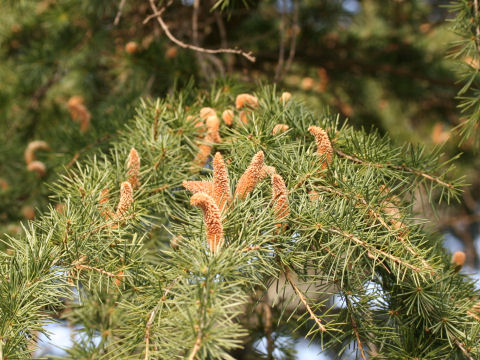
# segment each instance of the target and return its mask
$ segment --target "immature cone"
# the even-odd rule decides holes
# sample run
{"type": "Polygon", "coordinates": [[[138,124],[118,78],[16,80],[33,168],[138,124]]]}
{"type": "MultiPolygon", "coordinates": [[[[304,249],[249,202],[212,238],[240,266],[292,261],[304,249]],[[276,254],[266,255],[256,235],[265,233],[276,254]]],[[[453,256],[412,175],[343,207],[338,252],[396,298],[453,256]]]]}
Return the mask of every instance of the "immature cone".
{"type": "Polygon", "coordinates": [[[257,184],[262,178],[262,169],[264,165],[264,155],[263,151],[259,151],[252,159],[249,166],[239,180],[236,187],[235,193],[235,197],[239,197],[243,199],[254,189],[257,184]]]}
{"type": "Polygon", "coordinates": [[[205,143],[200,143],[198,146],[199,149],[197,154],[193,161],[194,164],[201,167],[205,166],[205,165],[212,150],[212,146],[213,145],[209,144],[214,142],[210,134],[207,134],[204,139],[205,143]]]}
{"type": "Polygon", "coordinates": [[[100,214],[106,219],[111,218],[114,216],[108,207],[109,197],[109,188],[104,188],[101,192],[98,203],[99,203],[100,214]]]}
{"type": "Polygon", "coordinates": [[[258,106],[258,98],[250,94],[249,94],[243,93],[245,94],[239,94],[236,98],[236,108],[239,109],[244,108],[242,107],[247,106],[251,108],[257,108],[258,106]]]}
{"type": "Polygon", "coordinates": [[[200,117],[205,120],[210,116],[216,116],[216,112],[215,109],[209,107],[205,107],[200,110],[200,117]]]}
{"type": "Polygon", "coordinates": [[[131,205],[133,201],[133,190],[131,184],[127,181],[126,181],[121,184],[120,197],[119,204],[118,202],[116,213],[116,217],[120,217],[126,214],[131,205]]]}
{"type": "Polygon", "coordinates": [[[90,125],[91,114],[90,113],[84,104],[84,100],[82,96],[72,96],[67,103],[67,107],[70,114],[74,122],[80,122],[80,130],[83,134],[87,131],[90,125]]]}
{"type": "Polygon", "coordinates": [[[38,150],[42,150],[49,151],[50,149],[49,145],[44,141],[38,140],[29,143],[26,148],[24,154],[25,161],[27,165],[31,163],[32,161],[36,160],[35,152],[38,150]]]}
{"type": "Polygon", "coordinates": [[[275,174],[271,177],[272,187],[272,198],[274,205],[275,214],[277,220],[281,220],[286,217],[289,213],[289,206],[288,193],[284,182],[282,178],[279,174],[275,174]]]}
{"type": "Polygon", "coordinates": [[[205,124],[206,124],[208,134],[211,136],[212,140],[216,143],[220,143],[223,141],[222,140],[219,133],[220,121],[216,115],[212,115],[207,117],[205,124]]]}
{"type": "Polygon", "coordinates": [[[139,48],[138,44],[134,41],[129,41],[125,46],[125,51],[130,54],[133,54],[137,52],[139,48]]]}
{"type": "Polygon", "coordinates": [[[222,118],[225,123],[227,126],[231,126],[233,125],[234,117],[234,112],[231,110],[225,110],[222,114],[222,118]]]}
{"type": "Polygon", "coordinates": [[[280,101],[282,104],[286,104],[291,98],[292,94],[288,92],[284,92],[281,94],[280,101]]]}
{"type": "Polygon", "coordinates": [[[213,160],[213,169],[214,199],[218,206],[221,212],[224,208],[225,204],[231,202],[231,194],[229,184],[229,180],[227,168],[224,162],[222,155],[217,151],[213,160]]]}
{"type": "Polygon", "coordinates": [[[190,201],[191,205],[200,207],[202,209],[204,217],[204,221],[206,226],[207,238],[209,246],[212,252],[216,252],[223,242],[223,226],[221,222],[220,210],[216,204],[214,199],[206,193],[200,192],[192,196],[190,201]]]}
{"type": "Polygon", "coordinates": [[[35,216],[35,211],[33,207],[29,205],[25,205],[27,206],[22,207],[22,215],[23,215],[25,219],[30,220],[34,220],[35,216]]]}
{"type": "Polygon", "coordinates": [[[453,266],[454,266],[456,271],[458,271],[462,268],[465,263],[466,259],[466,254],[462,251],[456,251],[452,256],[451,262],[453,266]]]}
{"type": "Polygon", "coordinates": [[[27,169],[28,171],[32,171],[37,173],[38,177],[44,177],[46,174],[46,168],[45,164],[39,161],[32,161],[27,165],[27,169]]]}
{"type": "Polygon", "coordinates": [[[168,59],[172,59],[176,57],[178,53],[178,48],[174,46],[172,46],[167,49],[165,53],[165,58],[168,59]]]}
{"type": "Polygon", "coordinates": [[[326,161],[322,162],[322,169],[324,169],[331,163],[333,155],[333,149],[327,133],[322,128],[315,126],[309,126],[308,131],[315,137],[317,148],[317,153],[321,156],[325,155],[326,161]]]}
{"type": "Polygon", "coordinates": [[[128,181],[131,185],[133,189],[139,185],[138,177],[139,179],[140,163],[140,158],[138,153],[136,149],[135,148],[131,148],[128,159],[127,167],[128,169],[127,173],[128,177],[128,181]]]}
{"type": "Polygon", "coordinates": [[[240,120],[246,125],[248,122],[247,112],[243,110],[241,112],[240,110],[239,116],[240,120]]]}
{"type": "Polygon", "coordinates": [[[285,124],[278,124],[273,128],[272,133],[274,135],[280,134],[288,130],[289,128],[289,126],[285,124]]]}
{"type": "Polygon", "coordinates": [[[210,196],[214,197],[214,185],[212,182],[206,181],[183,181],[182,184],[184,188],[193,193],[203,192],[209,195],[210,196]]]}

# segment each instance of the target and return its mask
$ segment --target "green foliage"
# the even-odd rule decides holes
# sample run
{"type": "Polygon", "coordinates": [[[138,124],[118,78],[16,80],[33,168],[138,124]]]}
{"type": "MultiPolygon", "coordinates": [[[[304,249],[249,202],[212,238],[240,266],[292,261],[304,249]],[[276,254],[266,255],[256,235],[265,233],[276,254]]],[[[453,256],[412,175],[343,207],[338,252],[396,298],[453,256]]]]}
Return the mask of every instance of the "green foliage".
{"type": "Polygon", "coordinates": [[[269,352],[278,347],[290,359],[293,349],[278,339],[278,333],[304,335],[341,355],[353,343],[358,357],[395,358],[475,358],[480,356],[478,341],[479,322],[469,315],[480,296],[469,278],[454,270],[436,235],[428,232],[414,217],[412,198],[419,186],[425,185],[429,198],[442,191],[447,199],[458,195],[459,181],[450,179],[438,153],[428,153],[418,147],[397,147],[388,138],[339,125],[336,116],[313,114],[295,99],[283,105],[273,88],[258,89],[259,105],[244,125],[238,118],[231,128],[222,123],[219,131],[223,141],[213,149],[222,153],[227,165],[232,191],[255,153],[263,150],[266,164],[274,166],[287,185],[290,213],[285,219],[277,219],[273,208],[272,189],[268,176],[243,200],[236,197],[222,216],[225,240],[220,250],[214,253],[208,248],[203,214],[189,203],[190,194],[182,188],[182,180],[211,180],[212,169],[191,167],[202,138],[188,115],[198,116],[201,107],[209,105],[221,112],[234,104],[235,94],[221,85],[208,94],[191,90],[175,94],[164,100],[142,102],[134,119],[120,133],[107,152],[90,157],[70,170],[52,188],[56,201],[65,205],[63,211],[52,209],[30,224],[22,237],[3,239],[8,250],[0,255],[0,334],[2,355],[11,358],[29,358],[31,342],[46,323],[59,315],[85,335],[68,350],[70,358],[196,358],[233,359],[241,348],[250,349],[257,340],[267,336],[269,352]],[[134,203],[122,217],[107,217],[101,212],[118,204],[120,183],[127,179],[127,156],[133,146],[141,157],[140,186],[134,189],[134,203]],[[334,149],[333,160],[326,169],[307,128],[314,124],[327,130],[334,149]],[[289,131],[273,136],[273,127],[280,123],[289,125],[289,131]],[[100,203],[102,189],[110,189],[108,201],[100,203]],[[277,227],[279,220],[287,227],[277,227]]]}

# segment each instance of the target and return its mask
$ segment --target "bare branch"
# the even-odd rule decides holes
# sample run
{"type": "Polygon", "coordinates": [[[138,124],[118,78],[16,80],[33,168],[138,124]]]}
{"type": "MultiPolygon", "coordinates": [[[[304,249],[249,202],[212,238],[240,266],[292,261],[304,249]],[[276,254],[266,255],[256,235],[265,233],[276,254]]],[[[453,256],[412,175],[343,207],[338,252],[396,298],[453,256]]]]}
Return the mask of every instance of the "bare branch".
{"type": "Polygon", "coordinates": [[[207,49],[196,46],[189,44],[183,42],[173,36],[168,27],[161,17],[161,13],[158,9],[156,5],[154,0],[149,0],[151,8],[156,15],[155,17],[163,30],[169,39],[173,42],[179,46],[183,48],[189,49],[203,53],[213,54],[224,53],[238,54],[244,57],[251,62],[255,62],[256,58],[249,52],[247,53],[242,50],[238,49],[207,49]]]}
{"type": "Polygon", "coordinates": [[[117,26],[120,20],[124,5],[125,5],[126,0],[121,0],[118,11],[114,20],[114,25],[117,26]]]}

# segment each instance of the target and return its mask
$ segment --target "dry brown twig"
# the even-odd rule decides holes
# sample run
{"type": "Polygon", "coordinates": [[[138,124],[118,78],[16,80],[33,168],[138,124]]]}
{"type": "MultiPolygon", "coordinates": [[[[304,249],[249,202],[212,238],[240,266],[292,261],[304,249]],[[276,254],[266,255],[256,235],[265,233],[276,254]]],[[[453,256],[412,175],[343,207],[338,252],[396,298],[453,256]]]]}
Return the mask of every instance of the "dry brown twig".
{"type": "Polygon", "coordinates": [[[245,52],[239,49],[222,49],[224,48],[216,49],[207,49],[197,46],[185,43],[175,37],[170,31],[163,19],[162,16],[163,11],[159,11],[156,5],[154,0],[149,0],[150,5],[160,26],[170,40],[179,46],[188,49],[203,53],[212,54],[224,53],[235,54],[241,55],[251,62],[255,62],[256,58],[249,52],[245,52]]]}

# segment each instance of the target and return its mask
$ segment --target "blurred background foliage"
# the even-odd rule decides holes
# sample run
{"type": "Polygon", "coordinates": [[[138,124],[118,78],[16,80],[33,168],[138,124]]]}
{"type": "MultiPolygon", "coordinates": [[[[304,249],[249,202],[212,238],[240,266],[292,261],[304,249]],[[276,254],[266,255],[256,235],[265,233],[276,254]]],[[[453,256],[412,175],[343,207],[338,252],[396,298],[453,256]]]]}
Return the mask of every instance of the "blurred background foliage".
{"type": "MultiPolygon", "coordinates": [[[[468,185],[460,202],[442,210],[434,221],[438,228],[461,239],[467,251],[467,263],[473,267],[477,260],[475,237],[477,233],[480,164],[471,138],[461,143],[459,133],[452,130],[463,121],[456,96],[461,88],[459,68],[478,70],[478,61],[467,56],[451,59],[447,57],[458,37],[447,20],[454,17],[445,6],[449,2],[436,0],[275,0],[263,1],[243,0],[189,0],[162,2],[143,0],[98,1],[94,0],[3,0],[0,5],[0,231],[14,235],[20,231],[19,221],[31,218],[49,205],[49,185],[79,159],[104,147],[116,136],[117,131],[132,115],[140,97],[159,97],[193,84],[208,88],[213,81],[223,83],[225,92],[237,85],[252,90],[257,84],[274,82],[321,113],[327,108],[356,126],[389,134],[397,143],[411,142],[432,147],[444,146],[446,160],[462,152],[456,175],[465,174],[468,185]],[[182,42],[209,49],[230,48],[252,53],[256,60],[252,62],[242,55],[199,53],[175,44],[166,35],[153,13],[152,2],[162,12],[160,16],[174,37],[182,42]],[[46,174],[28,170],[24,158],[25,147],[33,140],[44,140],[51,149],[37,151],[37,159],[45,164],[46,174]]],[[[417,208],[422,216],[433,217],[426,208],[417,208]]]]}

